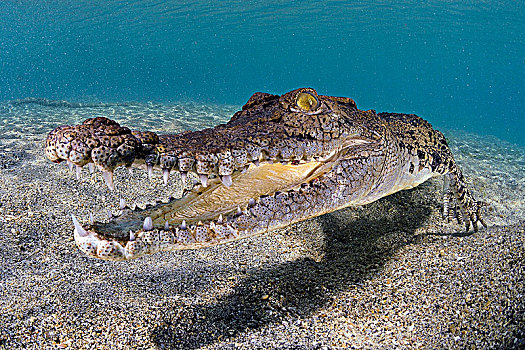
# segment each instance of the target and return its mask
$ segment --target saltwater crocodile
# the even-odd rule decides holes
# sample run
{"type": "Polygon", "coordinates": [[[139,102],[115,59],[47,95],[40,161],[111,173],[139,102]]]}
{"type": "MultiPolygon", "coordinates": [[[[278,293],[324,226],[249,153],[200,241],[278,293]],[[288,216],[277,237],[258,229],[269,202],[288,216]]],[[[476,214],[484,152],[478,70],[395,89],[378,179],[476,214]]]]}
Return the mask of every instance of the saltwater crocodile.
{"type": "Polygon", "coordinates": [[[289,225],[293,223],[350,206],[364,205],[401,190],[415,187],[433,176],[445,175],[444,216],[462,219],[468,232],[471,224],[476,232],[480,223],[486,227],[480,212],[484,204],[474,199],[442,133],[433,129],[428,122],[415,115],[358,110],[353,99],[318,95],[314,89],[301,88],[279,96],[266,93],[255,93],[227,124],[197,131],[171,135],[158,135],[152,132],[133,131],[103,117],[89,119],[77,126],[61,126],[50,132],[46,141],[46,155],[53,162],[67,161],[79,169],[86,165],[100,170],[109,188],[113,189],[113,170],[120,166],[145,168],[151,176],[155,167],[162,171],[164,182],[168,183],[170,172],[178,171],[185,183],[188,172],[196,173],[201,182],[186,190],[182,198],[142,209],[128,207],[121,202],[122,214],[107,223],[91,222],[83,226],[73,216],[75,241],[81,250],[90,256],[110,260],[125,260],[161,251],[199,248],[229,242],[289,225]]]}

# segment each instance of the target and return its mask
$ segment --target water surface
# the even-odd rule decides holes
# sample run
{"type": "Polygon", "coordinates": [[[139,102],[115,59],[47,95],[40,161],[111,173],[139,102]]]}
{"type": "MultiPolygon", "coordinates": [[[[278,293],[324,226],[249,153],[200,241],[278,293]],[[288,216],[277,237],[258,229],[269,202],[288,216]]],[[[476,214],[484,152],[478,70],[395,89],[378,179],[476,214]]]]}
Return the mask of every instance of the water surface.
{"type": "Polygon", "coordinates": [[[361,108],[416,113],[440,127],[462,129],[483,135],[490,134],[524,146],[525,122],[525,4],[520,1],[361,1],[220,1],[96,1],[0,1],[0,101],[31,96],[80,101],[136,101],[173,102],[184,100],[241,105],[256,91],[282,93],[301,86],[310,86],[325,94],[351,96],[361,108]]]}

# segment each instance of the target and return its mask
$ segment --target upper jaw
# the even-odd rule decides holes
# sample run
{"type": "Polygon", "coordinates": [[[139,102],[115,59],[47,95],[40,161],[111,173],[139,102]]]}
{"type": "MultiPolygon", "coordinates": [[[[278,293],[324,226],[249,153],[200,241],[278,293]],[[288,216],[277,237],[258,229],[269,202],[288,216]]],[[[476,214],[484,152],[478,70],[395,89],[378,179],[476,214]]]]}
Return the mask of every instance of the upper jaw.
{"type": "Polygon", "coordinates": [[[220,127],[175,135],[158,136],[150,132],[133,132],[106,118],[93,118],[85,121],[82,125],[61,127],[51,131],[46,141],[46,155],[54,162],[68,161],[71,166],[83,167],[87,164],[93,164],[102,172],[109,188],[113,189],[112,173],[117,166],[141,166],[146,168],[151,175],[153,168],[160,168],[166,183],[172,171],[179,171],[184,180],[188,172],[196,172],[205,188],[210,177],[219,177],[225,186],[231,185],[232,173],[245,171],[252,164],[257,165],[261,162],[281,162],[298,164],[327,156],[338,146],[336,141],[327,142],[320,140],[301,140],[289,138],[285,142],[286,134],[276,131],[272,136],[261,132],[238,131],[231,128],[220,127]]]}

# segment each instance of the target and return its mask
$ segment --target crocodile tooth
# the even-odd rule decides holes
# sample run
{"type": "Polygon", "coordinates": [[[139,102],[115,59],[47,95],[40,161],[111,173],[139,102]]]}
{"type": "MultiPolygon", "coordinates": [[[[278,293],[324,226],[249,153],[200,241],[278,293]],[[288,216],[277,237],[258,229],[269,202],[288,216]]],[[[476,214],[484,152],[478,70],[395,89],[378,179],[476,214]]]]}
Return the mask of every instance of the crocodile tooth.
{"type": "Polygon", "coordinates": [[[147,166],[148,178],[151,182],[152,179],[153,173],[153,165],[148,164],[147,166]]]}
{"type": "Polygon", "coordinates": [[[165,168],[164,170],[163,168],[163,181],[165,185],[168,183],[170,173],[169,169],[165,168]]]}
{"type": "Polygon", "coordinates": [[[135,240],[135,236],[133,232],[132,231],[131,229],[130,232],[129,241],[133,241],[135,240]]]}
{"type": "Polygon", "coordinates": [[[133,175],[133,169],[130,167],[128,167],[128,173],[131,175],[133,175]]]}
{"type": "Polygon", "coordinates": [[[260,164],[260,161],[258,160],[254,160],[253,163],[257,166],[261,165],[260,164]]]}
{"type": "Polygon", "coordinates": [[[95,170],[95,168],[94,163],[90,163],[92,162],[88,163],[88,167],[90,174],[93,174],[95,170]]]}
{"type": "Polygon", "coordinates": [[[94,217],[92,213],[89,213],[89,221],[91,225],[92,223],[92,226],[95,222],[94,217]]]}
{"type": "Polygon", "coordinates": [[[256,202],[254,198],[250,198],[248,204],[248,206],[252,207],[255,206],[256,202]]]}
{"type": "Polygon", "coordinates": [[[126,206],[126,202],[124,198],[120,198],[119,205],[119,206],[121,210],[125,209],[127,205],[126,206]]]}
{"type": "Polygon", "coordinates": [[[226,224],[227,229],[229,230],[229,234],[230,234],[235,237],[239,234],[238,233],[232,226],[228,224],[227,226],[226,224]]]}
{"type": "Polygon", "coordinates": [[[80,180],[81,176],[81,169],[83,169],[79,166],[76,166],[76,176],[77,180],[80,180]]]}
{"type": "Polygon", "coordinates": [[[187,228],[186,222],[187,221],[183,220],[180,227],[182,231],[183,230],[186,230],[187,228]]]}
{"type": "Polygon", "coordinates": [[[109,171],[104,171],[102,174],[106,184],[110,190],[114,190],[113,176],[113,172],[109,171]]]}
{"type": "Polygon", "coordinates": [[[199,176],[201,183],[202,187],[207,187],[208,177],[206,174],[199,174],[199,176]]]}
{"type": "Polygon", "coordinates": [[[73,222],[78,235],[81,237],[86,237],[88,234],[86,230],[82,227],[74,215],[71,215],[72,217],[73,222]]]}
{"type": "Polygon", "coordinates": [[[242,213],[242,211],[239,205],[237,208],[237,215],[241,215],[242,213]]]}
{"type": "Polygon", "coordinates": [[[148,216],[149,217],[146,217],[144,221],[143,228],[145,231],[149,231],[154,229],[153,228],[152,218],[148,216]]]}
{"type": "Polygon", "coordinates": [[[223,222],[223,218],[222,214],[220,214],[218,219],[217,222],[218,224],[222,224],[223,222]]]}
{"type": "Polygon", "coordinates": [[[232,184],[232,180],[231,175],[223,175],[225,176],[221,176],[221,180],[223,184],[227,187],[230,187],[232,184]]]}
{"type": "Polygon", "coordinates": [[[169,225],[168,221],[166,221],[164,226],[164,230],[168,231],[169,229],[169,225]]]}
{"type": "Polygon", "coordinates": [[[69,160],[67,160],[67,164],[70,171],[72,171],[74,167],[74,164],[69,160]]]}

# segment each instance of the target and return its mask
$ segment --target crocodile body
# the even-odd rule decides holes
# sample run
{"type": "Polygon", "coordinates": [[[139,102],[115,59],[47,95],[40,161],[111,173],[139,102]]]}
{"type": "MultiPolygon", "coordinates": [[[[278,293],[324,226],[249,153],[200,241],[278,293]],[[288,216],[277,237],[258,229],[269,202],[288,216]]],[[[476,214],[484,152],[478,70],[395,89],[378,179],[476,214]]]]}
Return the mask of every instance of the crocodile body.
{"type": "Polygon", "coordinates": [[[79,169],[86,165],[101,170],[108,187],[113,188],[112,172],[117,166],[142,167],[152,174],[154,169],[161,170],[166,184],[173,171],[178,171],[185,182],[189,171],[196,173],[200,180],[179,199],[144,209],[131,209],[122,203],[122,214],[107,223],[92,222],[82,226],[74,217],[76,244],[88,255],[102,259],[123,260],[161,251],[199,248],[224,243],[258,234],[346,207],[366,204],[401,190],[414,187],[434,176],[445,175],[444,215],[448,218],[454,216],[463,220],[468,231],[471,224],[477,232],[478,222],[485,226],[480,211],[484,204],[474,199],[442,133],[433,129],[429,123],[417,116],[359,110],[352,99],[318,95],[314,89],[304,88],[289,92],[281,96],[257,92],[229,122],[209,129],[172,135],[160,135],[150,132],[132,131],[106,118],[87,119],[82,125],[60,127],[50,132],[46,142],[46,155],[53,162],[68,161],[79,169]]]}

